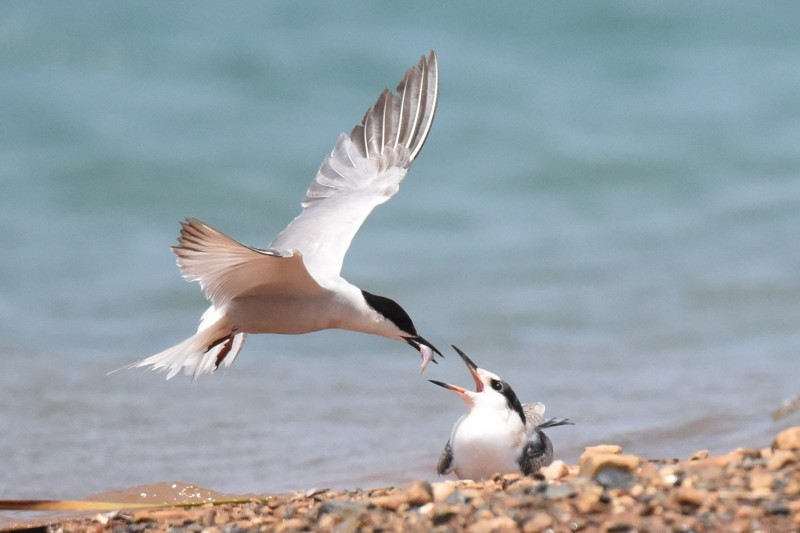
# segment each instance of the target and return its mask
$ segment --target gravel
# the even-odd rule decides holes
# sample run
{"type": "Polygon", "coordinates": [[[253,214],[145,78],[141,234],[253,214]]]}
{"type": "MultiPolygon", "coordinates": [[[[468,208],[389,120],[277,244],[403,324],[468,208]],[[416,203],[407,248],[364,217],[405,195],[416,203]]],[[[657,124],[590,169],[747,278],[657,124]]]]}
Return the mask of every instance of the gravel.
{"type": "Polygon", "coordinates": [[[345,491],[318,490],[265,496],[245,503],[113,512],[50,524],[46,530],[55,533],[86,531],[118,533],[184,531],[231,533],[249,531],[313,531],[334,532],[405,531],[532,532],[592,531],[609,532],[760,532],[800,532],[800,426],[783,430],[769,446],[759,449],[740,448],[723,455],[713,455],[701,450],[685,460],[649,460],[624,453],[619,446],[588,447],[577,465],[566,465],[559,461],[532,476],[506,475],[479,482],[467,481],[415,482],[407,486],[345,491]]]}

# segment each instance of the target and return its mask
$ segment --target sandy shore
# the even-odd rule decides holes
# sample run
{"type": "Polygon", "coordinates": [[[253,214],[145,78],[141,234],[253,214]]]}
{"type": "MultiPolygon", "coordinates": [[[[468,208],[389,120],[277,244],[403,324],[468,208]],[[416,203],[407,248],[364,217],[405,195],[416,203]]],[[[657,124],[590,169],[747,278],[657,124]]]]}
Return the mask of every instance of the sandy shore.
{"type": "Polygon", "coordinates": [[[243,503],[180,508],[141,509],[104,512],[48,524],[47,530],[55,532],[91,531],[95,532],[190,531],[226,532],[243,531],[436,531],[507,532],[584,531],[777,532],[800,531],[800,426],[780,432],[771,444],[761,449],[738,449],[717,457],[701,451],[684,460],[651,461],[627,454],[614,445],[587,448],[577,465],[570,466],[558,461],[535,476],[508,475],[481,482],[462,481],[416,482],[404,487],[346,491],[313,490],[303,493],[268,495],[243,503]]]}

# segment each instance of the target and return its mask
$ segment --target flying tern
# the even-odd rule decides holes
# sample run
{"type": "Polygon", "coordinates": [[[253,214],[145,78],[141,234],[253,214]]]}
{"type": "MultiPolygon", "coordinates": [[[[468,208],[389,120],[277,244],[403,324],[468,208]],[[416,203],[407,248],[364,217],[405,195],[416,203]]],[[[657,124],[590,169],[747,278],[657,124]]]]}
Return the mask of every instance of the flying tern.
{"type": "Polygon", "coordinates": [[[545,406],[541,403],[522,404],[508,383],[495,374],[480,368],[462,351],[453,346],[467,366],[474,380],[476,388],[474,392],[457,386],[433,380],[432,383],[456,392],[467,405],[468,411],[455,423],[438,463],[437,472],[442,475],[452,472],[460,479],[486,479],[497,473],[503,474],[517,472],[528,475],[551,463],[553,455],[553,444],[541,429],[551,427],[572,424],[568,419],[558,418],[544,419],[545,406]]]}
{"type": "Polygon", "coordinates": [[[201,221],[189,218],[182,223],[178,244],[173,248],[181,274],[186,280],[198,282],[212,306],[203,314],[196,334],[175,346],[131,365],[166,372],[168,380],[182,370],[194,377],[231,365],[241,349],[247,333],[300,334],[335,328],[377,335],[402,341],[419,351],[422,358],[421,372],[439,351],[418,333],[408,313],[392,299],[367,292],[346,281],[340,274],[344,257],[356,232],[372,210],[396,194],[403,179],[425,143],[436,111],[439,79],[436,53],[432,51],[407,72],[394,93],[386,88],[349,135],[342,133],[331,153],[325,157],[301,204],[303,211],[264,249],[242,244],[201,221]]]}

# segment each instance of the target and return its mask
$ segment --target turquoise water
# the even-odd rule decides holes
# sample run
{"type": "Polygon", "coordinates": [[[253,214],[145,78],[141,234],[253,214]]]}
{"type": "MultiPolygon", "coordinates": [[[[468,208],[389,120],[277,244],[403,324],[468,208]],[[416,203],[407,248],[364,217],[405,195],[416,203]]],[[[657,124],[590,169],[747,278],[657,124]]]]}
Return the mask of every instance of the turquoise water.
{"type": "Polygon", "coordinates": [[[514,1],[488,10],[483,4],[271,3],[17,3],[0,3],[0,355],[4,369],[0,377],[0,497],[69,497],[174,479],[226,492],[399,484],[414,478],[436,479],[435,461],[463,407],[457,397],[427,383],[427,378],[469,385],[469,375],[454,355],[419,378],[417,355],[400,344],[341,331],[296,337],[252,336],[230,371],[193,382],[139,371],[107,372],[172,345],[192,333],[206,304],[197,286],[181,280],[171,253],[182,217],[196,216],[248,244],[265,245],[297,214],[303,193],[341,130],[349,131],[385,86],[391,87],[431,47],[440,53],[441,103],[429,140],[396,198],[375,210],[355,239],[344,265],[345,277],[371,292],[392,296],[409,311],[421,333],[442,349],[455,343],[484,367],[506,378],[524,401],[544,401],[553,416],[570,416],[578,425],[550,431],[558,456],[572,462],[586,445],[613,441],[647,457],[685,456],[696,450],[767,445],[775,431],[800,419],[772,422],[769,414],[784,398],[800,393],[800,73],[800,6],[788,3],[616,3],[533,6],[514,1]]]}

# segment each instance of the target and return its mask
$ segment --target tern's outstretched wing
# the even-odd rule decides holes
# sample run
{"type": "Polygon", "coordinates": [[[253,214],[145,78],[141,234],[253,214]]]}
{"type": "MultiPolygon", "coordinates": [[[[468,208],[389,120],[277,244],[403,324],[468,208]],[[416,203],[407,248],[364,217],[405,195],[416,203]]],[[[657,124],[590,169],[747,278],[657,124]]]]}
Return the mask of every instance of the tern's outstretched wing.
{"type": "Polygon", "coordinates": [[[271,244],[270,248],[278,250],[297,250],[301,252],[308,271],[316,278],[339,274],[345,254],[356,232],[374,207],[386,201],[396,193],[403,178],[424,144],[434,118],[438,94],[438,66],[436,54],[432,51],[428,57],[423,56],[417,66],[409,69],[397,88],[397,95],[385,89],[373,107],[368,110],[360,124],[354,128],[349,136],[341,134],[333,151],[326,157],[308,190],[302,205],[304,209],[271,244]]]}
{"type": "Polygon", "coordinates": [[[275,251],[252,248],[242,244],[196,219],[188,219],[183,222],[178,245],[173,248],[182,275],[189,281],[199,281],[206,296],[217,310],[223,308],[231,299],[252,294],[308,294],[323,290],[306,270],[300,254],[284,254],[275,251]]]}

